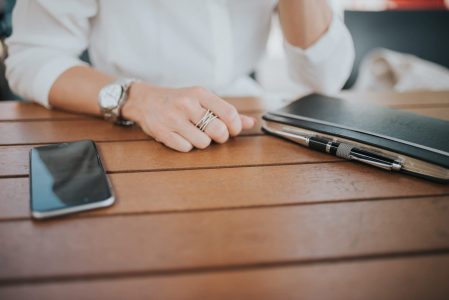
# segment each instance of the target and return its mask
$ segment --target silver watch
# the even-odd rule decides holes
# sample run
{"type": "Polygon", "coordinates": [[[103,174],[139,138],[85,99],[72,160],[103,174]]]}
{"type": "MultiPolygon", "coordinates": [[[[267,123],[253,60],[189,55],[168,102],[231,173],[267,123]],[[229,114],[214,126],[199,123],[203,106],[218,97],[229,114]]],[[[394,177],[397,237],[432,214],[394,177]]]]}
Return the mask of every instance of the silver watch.
{"type": "Polygon", "coordinates": [[[128,92],[130,87],[133,83],[137,81],[136,79],[124,78],[116,81],[112,83],[107,85],[100,90],[98,98],[98,102],[101,112],[105,119],[113,122],[117,124],[122,125],[129,126],[134,124],[134,122],[129,120],[124,119],[121,114],[121,111],[128,98],[128,92]]]}

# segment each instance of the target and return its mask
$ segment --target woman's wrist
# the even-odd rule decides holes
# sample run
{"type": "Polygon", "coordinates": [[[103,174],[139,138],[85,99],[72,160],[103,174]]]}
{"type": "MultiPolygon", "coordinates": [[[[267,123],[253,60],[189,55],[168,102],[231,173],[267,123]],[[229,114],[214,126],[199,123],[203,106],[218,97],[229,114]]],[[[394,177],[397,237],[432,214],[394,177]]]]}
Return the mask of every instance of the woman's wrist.
{"type": "Polygon", "coordinates": [[[139,123],[142,118],[142,111],[141,107],[143,98],[148,87],[145,83],[137,81],[131,84],[128,91],[128,98],[126,102],[123,106],[121,112],[122,117],[127,120],[133,121],[139,123]]]}

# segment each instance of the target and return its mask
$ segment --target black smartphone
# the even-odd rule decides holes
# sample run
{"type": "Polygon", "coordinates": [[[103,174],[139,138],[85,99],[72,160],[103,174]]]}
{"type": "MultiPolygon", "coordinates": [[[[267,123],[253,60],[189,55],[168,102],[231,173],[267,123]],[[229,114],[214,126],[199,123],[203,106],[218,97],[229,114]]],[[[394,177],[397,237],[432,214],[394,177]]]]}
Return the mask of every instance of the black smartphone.
{"type": "Polygon", "coordinates": [[[34,218],[41,219],[98,208],[112,205],[115,200],[110,183],[106,175],[94,142],[89,140],[72,142],[36,147],[31,149],[30,154],[30,177],[31,211],[34,218]]]}

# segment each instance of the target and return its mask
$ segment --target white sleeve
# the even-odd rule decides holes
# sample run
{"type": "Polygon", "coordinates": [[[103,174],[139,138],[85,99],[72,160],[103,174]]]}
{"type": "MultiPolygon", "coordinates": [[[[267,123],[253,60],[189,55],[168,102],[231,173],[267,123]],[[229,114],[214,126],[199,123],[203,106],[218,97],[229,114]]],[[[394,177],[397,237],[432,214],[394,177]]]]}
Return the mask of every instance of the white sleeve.
{"type": "Polygon", "coordinates": [[[284,38],[284,47],[287,59],[289,74],[292,80],[309,88],[313,91],[327,94],[331,94],[341,89],[350,75],[353,65],[355,55],[354,46],[351,35],[345,25],[338,13],[334,12],[332,21],[327,32],[314,44],[310,47],[306,49],[302,49],[289,44],[284,38]]]}
{"type": "Polygon", "coordinates": [[[6,76],[13,91],[21,97],[35,101],[49,108],[48,99],[49,92],[54,82],[65,70],[78,65],[86,65],[77,57],[87,48],[90,28],[89,19],[97,14],[97,0],[19,0],[13,12],[13,32],[11,36],[6,42],[9,54],[5,62],[6,66],[6,76]]]}

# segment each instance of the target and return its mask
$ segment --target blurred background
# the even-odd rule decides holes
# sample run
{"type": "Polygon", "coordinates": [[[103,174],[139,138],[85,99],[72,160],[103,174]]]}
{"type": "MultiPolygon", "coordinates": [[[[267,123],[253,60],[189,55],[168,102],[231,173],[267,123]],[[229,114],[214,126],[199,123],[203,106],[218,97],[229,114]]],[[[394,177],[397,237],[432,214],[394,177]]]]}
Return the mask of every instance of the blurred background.
{"type": "MultiPolygon", "coordinates": [[[[390,90],[401,91],[424,90],[449,90],[449,0],[333,0],[335,8],[342,10],[345,22],[354,40],[356,56],[353,70],[343,89],[370,90],[379,91],[390,90]],[[378,49],[389,49],[395,52],[378,51],[378,49]],[[362,65],[362,74],[358,73],[362,65]]],[[[289,98],[305,93],[288,78],[287,68],[283,53],[282,36],[278,21],[274,19],[266,56],[257,70],[257,79],[267,91],[289,98]]]]}
{"type": "MultiPolygon", "coordinates": [[[[337,9],[341,9],[346,23],[354,39],[356,54],[355,63],[350,77],[343,89],[370,90],[378,91],[383,90],[407,91],[412,90],[449,90],[449,0],[331,0],[337,9]]],[[[298,96],[307,92],[293,83],[288,76],[282,43],[282,35],[277,17],[273,17],[272,30],[265,55],[255,72],[255,77],[268,93],[275,94],[286,98],[298,96]]],[[[7,54],[4,44],[4,39],[10,35],[13,29],[11,25],[11,13],[16,0],[0,0],[0,35],[1,39],[0,52],[1,61],[0,66],[0,100],[19,99],[10,90],[4,75],[5,68],[3,62],[7,54]]]]}

